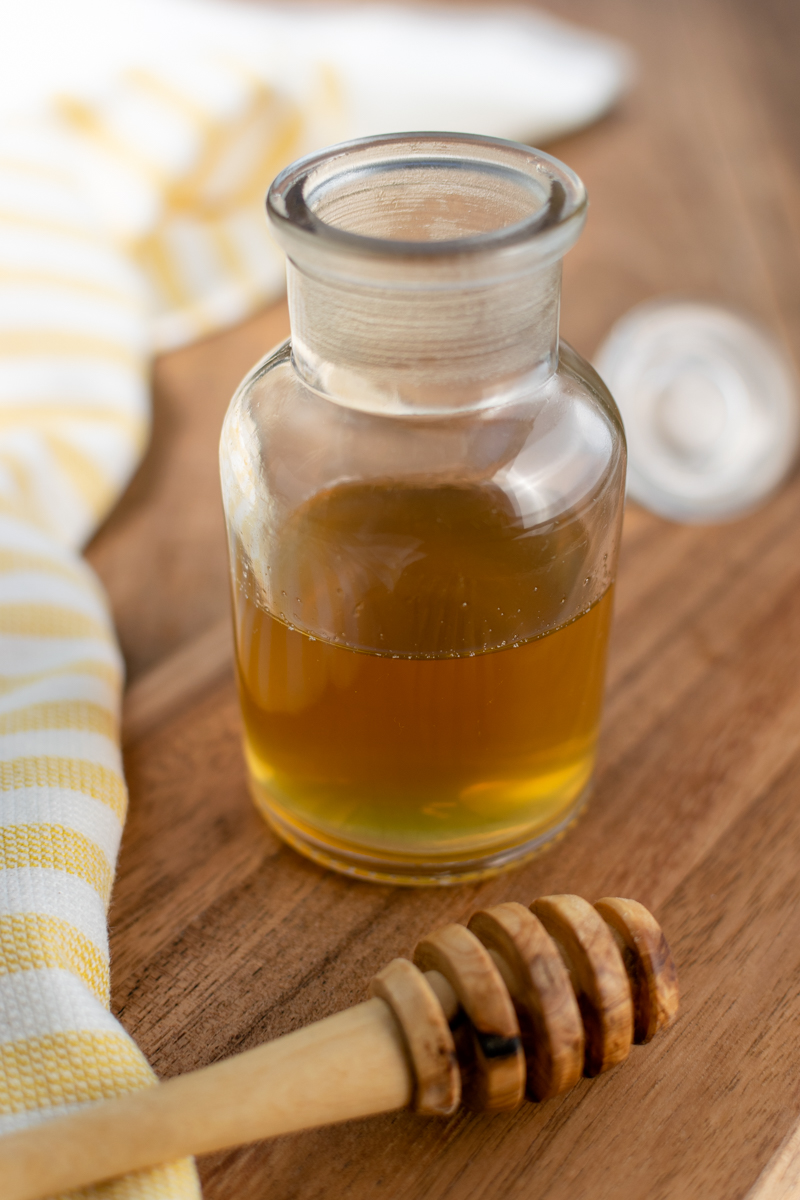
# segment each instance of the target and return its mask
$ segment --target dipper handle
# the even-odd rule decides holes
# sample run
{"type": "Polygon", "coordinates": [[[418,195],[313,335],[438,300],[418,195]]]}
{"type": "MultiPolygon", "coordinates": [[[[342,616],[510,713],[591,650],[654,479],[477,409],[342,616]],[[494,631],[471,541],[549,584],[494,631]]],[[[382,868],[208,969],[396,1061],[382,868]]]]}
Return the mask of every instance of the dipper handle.
{"type": "Polygon", "coordinates": [[[406,1107],[411,1101],[415,1083],[397,1023],[386,1001],[374,998],[307,1027],[210,1066],[118,1098],[93,1104],[72,1115],[46,1122],[35,1128],[0,1138],[0,1181],[3,1200],[36,1200],[190,1155],[209,1153],[256,1140],[406,1107]]]}

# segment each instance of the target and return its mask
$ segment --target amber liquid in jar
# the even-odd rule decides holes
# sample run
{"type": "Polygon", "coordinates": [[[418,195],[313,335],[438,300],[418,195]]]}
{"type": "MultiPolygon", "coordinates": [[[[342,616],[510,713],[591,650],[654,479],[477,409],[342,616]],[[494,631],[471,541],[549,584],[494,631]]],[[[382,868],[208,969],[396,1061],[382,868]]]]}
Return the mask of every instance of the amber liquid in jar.
{"type": "Polygon", "coordinates": [[[283,835],[323,862],[349,860],[354,873],[383,878],[402,878],[414,862],[414,882],[424,881],[427,862],[433,879],[461,860],[486,859],[480,875],[502,866],[503,850],[538,841],[569,820],[583,799],[593,770],[612,602],[612,586],[597,596],[597,581],[581,577],[587,534],[578,514],[566,514],[547,526],[526,530],[506,493],[494,485],[422,487],[347,484],[318,495],[296,512],[260,578],[240,546],[234,547],[234,599],[237,663],[248,765],[256,803],[283,835]],[[369,861],[378,855],[383,866],[373,871],[369,861]]]}

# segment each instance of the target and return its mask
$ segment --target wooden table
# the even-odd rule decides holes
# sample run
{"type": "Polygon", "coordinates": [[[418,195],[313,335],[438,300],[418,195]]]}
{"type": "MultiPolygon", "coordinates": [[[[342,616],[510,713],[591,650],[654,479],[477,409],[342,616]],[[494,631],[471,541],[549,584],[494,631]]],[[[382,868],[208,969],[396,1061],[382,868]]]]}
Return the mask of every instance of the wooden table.
{"type": "MultiPolygon", "coordinates": [[[[597,789],[588,814],[564,842],[525,869],[478,886],[419,892],[363,885],[324,872],[282,846],[254,812],[245,788],[227,622],[227,570],[216,468],[217,433],[230,393],[247,367],[287,330],[280,305],[244,326],[158,362],[155,374],[155,435],[145,465],[88,554],[109,589],[131,673],[126,735],[131,804],[112,911],[113,1007],[163,1076],[185,1071],[300,1026],[362,998],[370,974],[440,922],[463,919],[479,905],[561,891],[635,896],[653,908],[668,932],[679,965],[684,1001],[678,1025],[622,1067],[560,1099],[496,1117],[460,1115],[446,1123],[405,1113],[279,1140],[202,1161],[206,1200],[310,1200],[317,1197],[449,1200],[743,1197],[763,1174],[756,1194],[778,1198],[786,1161],[773,1158],[800,1114],[800,477],[754,515],[727,526],[696,528],[668,524],[633,507],[627,513],[597,789]]],[[[586,180],[593,201],[589,225],[565,270],[563,332],[589,355],[618,315],[649,295],[675,293],[733,303],[763,320],[795,347],[800,330],[800,91],[796,85],[797,9],[784,0],[551,0],[552,11],[626,38],[640,55],[640,82],[630,98],[603,123],[554,147],[586,180]]]]}

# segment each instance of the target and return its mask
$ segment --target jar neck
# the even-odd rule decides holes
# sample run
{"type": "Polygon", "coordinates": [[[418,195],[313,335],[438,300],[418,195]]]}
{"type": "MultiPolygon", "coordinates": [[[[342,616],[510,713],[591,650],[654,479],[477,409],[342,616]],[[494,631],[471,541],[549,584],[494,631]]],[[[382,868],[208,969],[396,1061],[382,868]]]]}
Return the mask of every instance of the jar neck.
{"type": "Polygon", "coordinates": [[[287,284],[295,368],[306,383],[338,402],[353,408],[390,414],[461,412],[485,408],[514,399],[541,385],[557,368],[561,262],[560,257],[512,275],[492,272],[490,262],[485,273],[460,280],[411,280],[399,270],[396,277],[366,278],[359,272],[329,274],[315,271],[313,265],[287,261],[287,284]]]}

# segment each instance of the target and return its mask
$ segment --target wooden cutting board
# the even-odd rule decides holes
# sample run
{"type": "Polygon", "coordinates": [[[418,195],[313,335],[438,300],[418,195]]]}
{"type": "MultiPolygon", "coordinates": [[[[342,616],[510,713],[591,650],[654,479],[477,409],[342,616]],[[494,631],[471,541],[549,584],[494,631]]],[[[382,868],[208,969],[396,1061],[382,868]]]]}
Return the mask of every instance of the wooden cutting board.
{"type": "MultiPolygon", "coordinates": [[[[170,1076],[276,1036],[361,999],[371,974],[441,922],[464,919],[477,906],[561,891],[635,896],[655,911],[673,944],[684,1002],[678,1025],[621,1067],[561,1098],[508,1115],[425,1119],[405,1113],[278,1140],[209,1158],[200,1164],[207,1200],[311,1200],[318,1197],[400,1200],[536,1200],[783,1197],[796,1177],[791,1136],[800,1116],[800,483],[798,475],[758,513],[726,526],[673,526],[632,507],[627,512],[597,787],[588,814],[563,842],[524,869],[477,886],[418,892],[365,885],[324,872],[282,846],[255,813],[246,793],[228,627],[227,571],[215,448],[224,409],[238,379],[288,328],[281,304],[235,330],[158,361],[155,373],[155,429],[151,450],[131,489],[88,551],[111,596],[130,675],[124,734],[131,803],[111,915],[113,1006],[161,1075],[170,1076]]],[[[562,0],[551,11],[625,38],[640,55],[640,81],[630,98],[601,124],[552,148],[585,178],[592,202],[589,225],[565,268],[562,332],[588,355],[618,316],[639,300],[666,292],[730,303],[763,320],[793,348],[800,334],[800,95],[795,80],[800,11],[782,0],[562,0]]]]}

